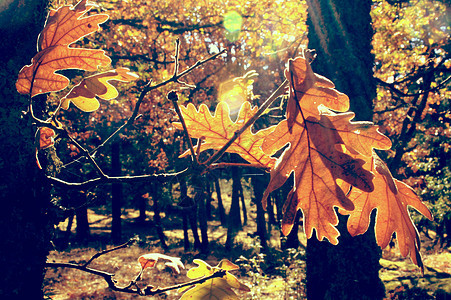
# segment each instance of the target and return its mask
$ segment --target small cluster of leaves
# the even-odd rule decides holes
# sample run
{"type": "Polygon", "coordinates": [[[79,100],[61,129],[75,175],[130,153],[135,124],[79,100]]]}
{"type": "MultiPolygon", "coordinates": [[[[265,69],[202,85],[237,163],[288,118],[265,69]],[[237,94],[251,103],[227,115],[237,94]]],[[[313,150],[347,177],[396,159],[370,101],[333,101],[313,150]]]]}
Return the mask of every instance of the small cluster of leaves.
{"type": "MultiPolygon", "coordinates": [[[[373,149],[388,150],[391,146],[391,141],[378,131],[378,127],[370,122],[353,122],[354,113],[348,112],[349,100],[347,96],[334,89],[334,84],[329,80],[313,72],[307,59],[302,56],[290,61],[285,75],[289,83],[289,96],[286,113],[287,119],[272,127],[253,133],[248,128],[245,132],[247,138],[236,139],[226,151],[239,154],[251,164],[262,164],[270,169],[271,179],[263,197],[264,205],[269,194],[283,185],[294,172],[294,185],[285,202],[282,226],[282,232],[286,235],[291,231],[297,210],[301,209],[304,216],[304,229],[308,238],[312,237],[314,229],[319,240],[327,239],[333,244],[337,244],[340,233],[336,228],[338,221],[335,208],[339,208],[340,213],[350,216],[347,227],[351,235],[363,234],[369,227],[371,211],[377,209],[375,230],[377,243],[382,248],[387,247],[395,231],[402,256],[409,255],[414,263],[423,268],[419,251],[420,245],[419,235],[409,215],[408,206],[413,207],[431,220],[431,213],[411,188],[402,182],[394,179],[386,166],[373,149]],[[273,155],[285,147],[286,148],[274,164],[273,155]]],[[[182,110],[191,137],[202,139],[201,150],[222,148],[235,133],[240,126],[250,119],[252,110],[249,103],[245,102],[235,123],[231,122],[225,103],[219,103],[214,118],[206,107],[202,105],[197,112],[191,104],[182,110]]],[[[176,124],[176,128],[181,128],[181,124],[176,124]]]]}

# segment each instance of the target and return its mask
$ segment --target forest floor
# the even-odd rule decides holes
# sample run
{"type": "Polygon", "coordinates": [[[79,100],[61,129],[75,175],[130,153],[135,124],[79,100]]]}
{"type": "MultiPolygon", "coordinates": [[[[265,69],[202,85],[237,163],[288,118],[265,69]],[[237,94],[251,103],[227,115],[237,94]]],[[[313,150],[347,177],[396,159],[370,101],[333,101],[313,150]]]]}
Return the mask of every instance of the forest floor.
{"type": "MultiPolygon", "coordinates": [[[[233,249],[229,252],[224,247],[228,230],[217,221],[209,221],[210,254],[204,255],[195,250],[185,251],[183,245],[183,232],[180,219],[162,215],[163,227],[169,249],[165,250],[161,248],[155,227],[152,222],[153,215],[149,212],[145,223],[137,224],[138,211],[131,209],[124,209],[122,222],[124,239],[138,237],[139,241],[134,245],[101,256],[91,263],[90,267],[108,272],[115,273],[115,278],[121,286],[128,284],[140,272],[140,266],[136,260],[145,253],[158,253],[181,258],[186,268],[181,274],[175,275],[160,262],[155,269],[146,269],[139,284],[143,286],[150,285],[164,287],[186,282],[190,280],[186,275],[186,270],[196,266],[192,261],[196,258],[201,259],[215,267],[221,259],[226,258],[240,266],[240,270],[231,272],[252,290],[248,293],[238,295],[240,299],[305,299],[305,272],[304,249],[288,252],[280,251],[280,233],[275,227],[271,233],[271,252],[265,257],[259,254],[259,241],[252,235],[256,232],[255,215],[255,207],[248,203],[248,223],[236,237],[233,249]]],[[[426,271],[423,277],[418,268],[400,255],[396,248],[383,251],[383,257],[380,261],[381,267],[380,276],[386,287],[387,299],[451,299],[451,248],[441,247],[435,243],[434,232],[429,231],[431,239],[422,234],[422,253],[426,271]]],[[[57,300],[70,299],[135,299],[141,296],[111,291],[103,278],[74,269],[48,269],[45,278],[45,291],[49,299],[57,300]]],[[[110,242],[111,219],[107,213],[98,209],[94,210],[89,209],[90,239],[82,243],[73,242],[62,250],[52,250],[47,260],[58,262],[84,263],[99,251],[114,247],[110,242]]],[[[181,295],[175,290],[151,298],[153,299],[178,299],[181,295]]],[[[306,245],[305,234],[299,234],[301,244],[306,245]]],[[[68,225],[63,223],[59,225],[61,229],[68,225]]]]}

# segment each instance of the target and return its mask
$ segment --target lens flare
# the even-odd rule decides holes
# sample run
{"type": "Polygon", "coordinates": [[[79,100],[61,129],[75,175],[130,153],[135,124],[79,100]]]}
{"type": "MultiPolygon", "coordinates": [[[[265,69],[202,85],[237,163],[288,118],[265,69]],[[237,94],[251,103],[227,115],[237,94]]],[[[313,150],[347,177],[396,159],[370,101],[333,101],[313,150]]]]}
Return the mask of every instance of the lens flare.
{"type": "Polygon", "coordinates": [[[237,40],[239,36],[241,29],[243,21],[242,17],[238,12],[234,11],[229,11],[231,12],[227,12],[224,16],[224,28],[226,29],[225,36],[229,41],[233,42],[237,40]]]}
{"type": "Polygon", "coordinates": [[[223,101],[227,103],[230,109],[230,113],[232,118],[236,116],[241,106],[247,99],[247,87],[242,84],[233,80],[229,80],[221,84],[219,88],[218,95],[218,100],[223,101]]]}
{"type": "Polygon", "coordinates": [[[234,11],[229,11],[231,12],[227,12],[224,16],[224,26],[227,31],[231,33],[242,30],[241,29],[243,19],[241,15],[238,12],[234,11]]]}

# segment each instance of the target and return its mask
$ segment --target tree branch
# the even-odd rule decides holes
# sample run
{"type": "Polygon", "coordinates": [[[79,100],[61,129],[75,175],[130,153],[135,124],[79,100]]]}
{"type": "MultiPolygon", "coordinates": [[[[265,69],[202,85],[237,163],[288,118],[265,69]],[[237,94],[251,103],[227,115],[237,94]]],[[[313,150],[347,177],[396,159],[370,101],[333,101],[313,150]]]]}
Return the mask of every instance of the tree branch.
{"type": "Polygon", "coordinates": [[[61,179],[49,176],[47,177],[52,184],[69,188],[85,188],[85,189],[99,185],[103,184],[116,183],[127,183],[148,182],[152,182],[156,181],[162,183],[166,182],[173,178],[175,178],[179,176],[183,177],[189,175],[190,167],[179,172],[172,173],[154,174],[147,175],[127,176],[119,176],[117,177],[105,175],[105,177],[100,177],[84,181],[85,182],[68,182],[61,179]]]}
{"type": "Polygon", "coordinates": [[[221,269],[209,276],[207,276],[184,283],[170,286],[162,288],[158,287],[156,289],[153,285],[148,285],[143,288],[138,285],[137,282],[141,277],[142,271],[132,280],[125,286],[118,286],[117,282],[114,278],[115,274],[92,268],[89,267],[93,260],[103,255],[129,246],[136,241],[132,239],[127,242],[117,247],[99,252],[93,255],[86,263],[82,264],[58,262],[46,262],[45,266],[48,268],[67,268],[76,269],[88,273],[102,277],[107,283],[109,288],[115,291],[146,296],[150,296],[163,293],[171,290],[175,290],[184,287],[191,286],[202,283],[215,278],[224,277],[227,271],[221,269]]]}

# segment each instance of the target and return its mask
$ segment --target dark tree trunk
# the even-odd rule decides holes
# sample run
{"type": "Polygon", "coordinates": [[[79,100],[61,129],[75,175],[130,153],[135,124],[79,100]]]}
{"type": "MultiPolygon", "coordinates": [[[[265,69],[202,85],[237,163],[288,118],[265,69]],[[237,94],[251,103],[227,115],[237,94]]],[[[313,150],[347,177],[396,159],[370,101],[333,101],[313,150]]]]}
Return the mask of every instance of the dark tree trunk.
{"type": "MultiPolygon", "coordinates": [[[[40,0],[28,0],[20,1],[16,0],[0,6],[0,138],[2,142],[0,160],[0,164],[2,179],[0,183],[0,197],[2,204],[0,211],[0,270],[2,275],[0,282],[0,294],[2,299],[43,299],[42,287],[44,271],[44,266],[50,245],[50,217],[48,213],[49,201],[49,190],[42,170],[37,169],[35,154],[35,129],[29,114],[23,114],[27,111],[28,103],[28,98],[18,94],[15,87],[15,83],[18,73],[23,66],[30,63],[32,58],[36,53],[36,46],[37,36],[43,27],[48,1],[40,0]]],[[[35,113],[39,116],[45,105],[45,96],[35,107],[35,113]]]]}
{"type": "Polygon", "coordinates": [[[243,216],[243,226],[247,225],[247,210],[245,202],[244,193],[242,185],[240,183],[239,188],[239,196],[242,210],[243,216]]]}
{"type": "Polygon", "coordinates": [[[224,207],[221,194],[221,190],[218,177],[215,177],[215,190],[217,195],[218,203],[218,210],[219,218],[221,222],[221,226],[222,224],[224,226],[226,223],[226,216],[224,207]]]}
{"type": "Polygon", "coordinates": [[[205,185],[204,178],[196,178],[194,181],[196,192],[194,197],[194,201],[198,208],[198,217],[199,227],[201,234],[201,245],[200,249],[202,253],[207,253],[209,250],[208,226],[207,220],[206,203],[206,198],[207,196],[205,190],[205,185]]]}
{"type": "Polygon", "coordinates": [[[211,191],[211,187],[210,182],[208,177],[207,180],[205,184],[206,192],[206,209],[205,207],[206,212],[206,216],[207,220],[212,220],[212,206],[211,201],[212,203],[211,191]]]}
{"type": "MultiPolygon", "coordinates": [[[[359,120],[372,120],[372,102],[376,92],[372,78],[372,69],[374,61],[371,51],[372,28],[370,14],[371,0],[307,0],[308,7],[309,49],[316,49],[317,57],[312,65],[313,71],[331,79],[335,84],[338,90],[348,95],[351,102],[351,109],[359,120]]],[[[375,241],[374,233],[371,229],[364,235],[353,238],[346,231],[346,217],[340,217],[339,229],[341,234],[338,245],[334,246],[326,241],[318,242],[314,237],[308,240],[307,255],[307,293],[308,299],[382,299],[385,293],[383,284],[378,277],[379,263],[381,252],[375,241]]]]}
{"type": "Polygon", "coordinates": [[[189,251],[190,247],[189,237],[188,230],[188,219],[187,215],[185,211],[182,211],[182,222],[183,226],[184,244],[184,249],[185,251],[189,251]]]}
{"type": "Polygon", "coordinates": [[[196,215],[197,207],[194,202],[193,199],[188,196],[186,181],[180,180],[180,188],[181,198],[180,205],[182,209],[183,218],[184,238],[184,244],[185,250],[188,250],[190,246],[188,235],[188,225],[190,226],[193,234],[194,242],[194,247],[199,250],[200,246],[200,239],[198,234],[197,225],[197,219],[196,215]]]}
{"type": "Polygon", "coordinates": [[[152,183],[152,194],[154,217],[154,224],[158,234],[162,248],[167,249],[168,247],[166,243],[166,238],[164,234],[161,222],[159,203],[160,194],[159,185],[155,183],[152,183]]]}
{"type": "Polygon", "coordinates": [[[287,249],[291,248],[296,249],[300,246],[299,235],[298,237],[300,223],[300,219],[302,215],[301,211],[298,211],[295,218],[294,224],[292,229],[287,237],[286,242],[282,245],[282,249],[287,249]]]}
{"type": "MultiPolygon", "coordinates": [[[[122,232],[121,223],[121,204],[123,195],[122,190],[122,183],[113,183],[112,186],[112,229],[111,233],[112,235],[112,241],[116,244],[121,243],[122,232]]],[[[115,176],[120,176],[121,174],[120,146],[120,142],[116,142],[112,144],[112,174],[115,176]]]]}
{"type": "Polygon", "coordinates": [[[251,179],[253,190],[254,195],[253,202],[255,203],[257,212],[256,223],[257,221],[257,235],[259,236],[263,252],[266,252],[268,247],[267,242],[268,238],[267,236],[265,216],[265,212],[262,205],[262,201],[264,190],[267,185],[267,176],[253,176],[251,179]]]}
{"type": "Polygon", "coordinates": [[[230,250],[232,248],[235,237],[238,230],[242,228],[241,218],[240,213],[240,200],[239,191],[241,187],[241,182],[240,169],[235,166],[232,170],[232,193],[231,206],[229,211],[228,220],[228,228],[227,233],[226,248],[230,250]]]}
{"type": "Polygon", "coordinates": [[[76,213],[76,229],[77,239],[80,241],[85,241],[89,238],[90,234],[90,230],[89,226],[87,205],[86,200],[86,193],[79,191],[74,191],[73,194],[75,198],[76,204],[75,215],[76,213]]]}
{"type": "Polygon", "coordinates": [[[140,224],[144,224],[146,220],[147,216],[146,215],[147,207],[147,203],[148,201],[146,197],[143,197],[140,193],[135,196],[135,201],[137,202],[139,211],[139,215],[137,219],[137,222],[140,224]]]}

